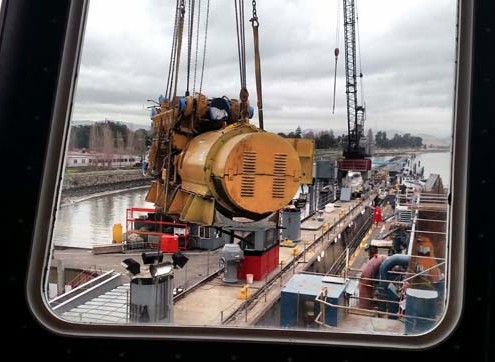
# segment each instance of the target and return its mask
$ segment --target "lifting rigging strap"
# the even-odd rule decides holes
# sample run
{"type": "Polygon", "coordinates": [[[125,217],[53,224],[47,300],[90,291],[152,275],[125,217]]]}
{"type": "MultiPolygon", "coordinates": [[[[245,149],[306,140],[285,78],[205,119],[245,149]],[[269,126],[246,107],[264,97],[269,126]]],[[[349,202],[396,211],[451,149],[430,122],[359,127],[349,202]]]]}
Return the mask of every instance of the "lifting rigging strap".
{"type": "MultiPolygon", "coordinates": [[[[235,0],[235,7],[236,23],[238,46],[239,65],[241,88],[239,97],[241,102],[240,107],[241,114],[241,119],[247,119],[249,114],[248,101],[249,93],[246,84],[246,61],[245,42],[244,13],[244,0],[235,0]]],[[[258,31],[259,23],[256,8],[256,1],[252,0],[253,15],[250,21],[252,23],[254,43],[255,69],[255,73],[257,93],[257,100],[259,123],[259,128],[263,130],[263,116],[262,97],[261,76],[261,72],[259,48],[259,35],[258,31]]]]}
{"type": "Polygon", "coordinates": [[[254,0],[252,1],[253,11],[253,15],[250,21],[252,23],[254,44],[255,69],[255,73],[257,93],[257,101],[259,124],[259,128],[262,129],[264,128],[263,123],[263,115],[262,96],[261,73],[260,57],[259,48],[259,36],[258,31],[259,23],[257,15],[256,6],[256,1],[254,0]]]}
{"type": "Polygon", "coordinates": [[[244,0],[234,0],[235,10],[238,49],[239,65],[240,81],[241,87],[239,95],[240,103],[240,115],[241,119],[248,119],[249,111],[248,107],[248,103],[249,93],[246,86],[246,64],[245,41],[244,11],[244,0]]]}

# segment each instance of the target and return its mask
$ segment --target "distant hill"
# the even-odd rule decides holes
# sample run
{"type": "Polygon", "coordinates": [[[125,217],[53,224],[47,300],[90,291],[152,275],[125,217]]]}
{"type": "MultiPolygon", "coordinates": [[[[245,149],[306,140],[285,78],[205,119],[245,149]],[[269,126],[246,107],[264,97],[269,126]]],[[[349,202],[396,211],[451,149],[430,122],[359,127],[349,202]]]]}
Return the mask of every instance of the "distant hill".
{"type": "MultiPolygon", "coordinates": [[[[143,129],[147,130],[151,127],[151,123],[147,125],[142,124],[134,123],[118,120],[113,120],[107,119],[107,121],[109,121],[121,124],[125,124],[131,131],[135,131],[139,129],[143,129]]],[[[71,123],[72,126],[89,126],[94,124],[95,123],[105,122],[105,120],[91,121],[93,120],[73,120],[71,123]]]]}
{"type": "Polygon", "coordinates": [[[450,145],[451,141],[451,137],[443,137],[435,136],[428,134],[418,134],[417,136],[422,138],[423,142],[423,144],[427,145],[442,146],[446,146],[450,145]]]}
{"type": "Polygon", "coordinates": [[[72,126],[87,126],[91,125],[95,123],[95,121],[87,120],[73,120],[71,123],[72,126]]]}
{"type": "MultiPolygon", "coordinates": [[[[396,134],[403,135],[406,133],[410,133],[413,137],[421,137],[424,145],[443,146],[449,146],[451,142],[451,138],[447,136],[437,136],[429,134],[420,133],[406,132],[395,130],[384,130],[387,134],[387,138],[390,139],[396,134]]],[[[345,130],[334,130],[334,135],[337,136],[344,134],[348,131],[345,130]]],[[[316,134],[322,130],[308,129],[303,129],[303,133],[311,130],[316,134]]],[[[375,135],[379,130],[373,130],[373,135],[375,135]]],[[[367,130],[366,128],[365,135],[367,135],[367,130]]]]}
{"type": "MultiPolygon", "coordinates": [[[[418,137],[422,137],[423,144],[427,145],[442,146],[446,146],[450,145],[451,140],[449,136],[439,135],[434,135],[422,133],[408,132],[401,131],[393,129],[385,129],[386,134],[388,139],[393,138],[395,134],[403,135],[407,133],[411,133],[411,136],[418,137]]],[[[381,130],[373,130],[374,135],[381,130]]]]}

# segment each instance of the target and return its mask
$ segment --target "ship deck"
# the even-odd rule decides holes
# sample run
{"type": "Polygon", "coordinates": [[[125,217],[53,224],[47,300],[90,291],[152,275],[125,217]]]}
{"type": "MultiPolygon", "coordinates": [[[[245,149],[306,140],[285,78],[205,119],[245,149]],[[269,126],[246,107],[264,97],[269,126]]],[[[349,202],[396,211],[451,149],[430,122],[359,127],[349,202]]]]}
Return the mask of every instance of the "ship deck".
{"type": "MultiPolygon", "coordinates": [[[[279,300],[282,289],[294,274],[306,272],[318,259],[322,252],[329,252],[338,236],[353,218],[371,203],[367,200],[353,200],[339,203],[333,210],[304,220],[301,225],[301,241],[286,244],[282,242],[279,251],[279,267],[272,271],[262,280],[254,280],[248,284],[245,279],[227,283],[223,279],[223,273],[218,268],[218,261],[221,255],[221,250],[207,251],[186,251],[182,253],[190,259],[185,267],[174,271],[175,284],[185,287],[185,292],[174,300],[173,320],[175,325],[184,326],[214,326],[255,327],[263,317],[279,300]]],[[[103,270],[114,270],[123,273],[123,268],[120,264],[123,259],[129,257],[138,257],[139,253],[93,255],[89,250],[55,250],[54,256],[57,261],[67,267],[86,269],[90,265],[96,265],[103,270]]],[[[353,312],[346,309],[342,316],[342,323],[337,327],[326,327],[335,330],[365,331],[377,333],[402,333],[403,326],[400,321],[377,317],[371,313],[353,312]]],[[[384,223],[378,227],[371,230],[361,242],[355,253],[349,256],[347,277],[357,279],[361,268],[368,258],[368,254],[365,249],[366,241],[378,236],[388,226],[384,223]]],[[[76,316],[78,320],[85,320],[86,309],[66,312],[65,316],[69,318],[76,316]]],[[[127,306],[121,295],[120,300],[121,306],[113,308],[123,313],[127,306]]]]}

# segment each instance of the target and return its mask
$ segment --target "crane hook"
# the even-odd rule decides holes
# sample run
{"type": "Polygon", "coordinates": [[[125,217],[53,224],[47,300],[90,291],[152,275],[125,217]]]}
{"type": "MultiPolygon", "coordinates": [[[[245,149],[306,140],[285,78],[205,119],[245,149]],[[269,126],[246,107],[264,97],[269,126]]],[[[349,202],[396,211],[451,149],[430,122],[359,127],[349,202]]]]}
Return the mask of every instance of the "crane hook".
{"type": "Polygon", "coordinates": [[[336,89],[336,82],[337,66],[337,62],[339,53],[339,49],[337,46],[334,50],[335,59],[334,74],[334,88],[333,103],[332,114],[334,114],[335,107],[336,89]]]}

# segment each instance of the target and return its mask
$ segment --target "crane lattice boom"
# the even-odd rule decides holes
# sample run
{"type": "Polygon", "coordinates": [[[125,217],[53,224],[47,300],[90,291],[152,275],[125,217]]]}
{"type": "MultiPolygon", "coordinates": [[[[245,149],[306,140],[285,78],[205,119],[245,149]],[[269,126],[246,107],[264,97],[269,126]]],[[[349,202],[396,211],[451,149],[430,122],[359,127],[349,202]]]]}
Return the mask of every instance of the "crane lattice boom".
{"type": "MultiPolygon", "coordinates": [[[[346,81],[347,117],[347,137],[343,153],[344,159],[338,161],[338,167],[341,172],[354,171],[367,171],[371,169],[371,160],[366,157],[365,147],[360,143],[364,138],[365,107],[358,104],[358,92],[356,58],[356,13],[355,0],[343,0],[344,26],[345,63],[346,81]]],[[[363,77],[360,72],[359,77],[363,77]]]]}

